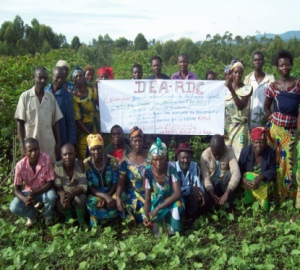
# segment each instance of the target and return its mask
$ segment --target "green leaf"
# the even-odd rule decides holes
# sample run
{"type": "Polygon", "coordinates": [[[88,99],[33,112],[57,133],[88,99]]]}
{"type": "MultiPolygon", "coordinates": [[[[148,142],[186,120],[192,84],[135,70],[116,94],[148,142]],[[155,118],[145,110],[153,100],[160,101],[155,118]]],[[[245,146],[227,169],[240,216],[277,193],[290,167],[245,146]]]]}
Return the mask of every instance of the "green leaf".
{"type": "Polygon", "coordinates": [[[75,252],[71,249],[69,253],[68,252],[68,257],[73,257],[74,253],[75,252]]]}
{"type": "Polygon", "coordinates": [[[194,262],[193,266],[197,269],[204,267],[203,266],[203,264],[201,263],[194,262]]]}
{"type": "Polygon", "coordinates": [[[120,246],[121,251],[122,250],[126,249],[126,246],[124,242],[121,241],[119,242],[120,246]]]}
{"type": "Polygon", "coordinates": [[[87,269],[88,268],[88,264],[87,261],[84,261],[79,264],[79,269],[87,269]]]}
{"type": "Polygon", "coordinates": [[[299,255],[300,254],[300,250],[295,249],[291,251],[291,255],[299,255]]]}
{"type": "Polygon", "coordinates": [[[142,252],[141,251],[138,255],[138,259],[136,260],[141,261],[146,259],[146,255],[142,252]]]}

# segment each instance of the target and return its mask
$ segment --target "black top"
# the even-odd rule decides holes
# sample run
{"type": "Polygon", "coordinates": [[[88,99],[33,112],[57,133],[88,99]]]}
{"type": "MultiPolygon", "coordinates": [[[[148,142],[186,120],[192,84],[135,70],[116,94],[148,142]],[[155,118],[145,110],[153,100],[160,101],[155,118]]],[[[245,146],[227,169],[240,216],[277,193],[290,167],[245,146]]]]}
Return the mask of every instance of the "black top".
{"type": "MultiPolygon", "coordinates": [[[[170,77],[165,74],[161,73],[162,79],[170,79],[170,77]]],[[[155,80],[156,79],[154,74],[151,75],[145,78],[148,79],[155,80]]]]}

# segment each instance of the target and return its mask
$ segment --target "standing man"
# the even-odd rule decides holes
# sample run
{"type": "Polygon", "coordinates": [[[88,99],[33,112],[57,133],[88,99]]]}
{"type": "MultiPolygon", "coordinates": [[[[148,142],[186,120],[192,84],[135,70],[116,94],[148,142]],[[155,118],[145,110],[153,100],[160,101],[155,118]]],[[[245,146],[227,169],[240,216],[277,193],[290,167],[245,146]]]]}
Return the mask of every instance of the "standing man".
{"type": "Polygon", "coordinates": [[[162,66],[162,61],[161,57],[157,56],[153,56],[151,59],[151,66],[153,73],[154,74],[149,76],[145,79],[152,79],[150,80],[161,79],[170,79],[170,77],[162,73],[161,74],[162,66]]]}
{"type": "Polygon", "coordinates": [[[37,220],[38,210],[34,207],[38,202],[42,202],[44,204],[44,208],[42,214],[44,218],[46,227],[53,224],[52,215],[56,199],[56,194],[53,188],[55,176],[52,162],[48,154],[40,152],[39,144],[37,140],[32,138],[27,138],[24,143],[26,156],[17,163],[15,172],[14,183],[14,189],[15,197],[10,206],[10,211],[17,216],[26,217],[27,219],[25,226],[29,227],[38,221],[37,220]],[[25,185],[24,190],[22,190],[24,183],[25,185]]]}
{"type": "Polygon", "coordinates": [[[188,71],[188,66],[189,62],[188,57],[186,54],[180,54],[178,57],[178,62],[179,70],[178,72],[173,74],[171,78],[171,79],[182,80],[184,79],[189,80],[198,80],[198,76],[195,73],[188,71]]]}
{"type": "Polygon", "coordinates": [[[112,156],[117,158],[120,164],[124,156],[125,156],[131,152],[132,151],[130,147],[125,143],[124,138],[123,129],[118,125],[114,125],[111,129],[111,144],[110,144],[105,148],[104,152],[104,156],[108,155],[108,154],[112,156]]]}
{"type": "Polygon", "coordinates": [[[43,67],[37,67],[34,72],[34,79],[35,85],[30,89],[22,93],[19,99],[16,111],[14,117],[17,122],[17,128],[19,140],[20,143],[22,156],[26,155],[24,139],[26,138],[34,138],[38,140],[40,149],[41,151],[50,155],[53,164],[56,160],[59,155],[61,142],[60,141],[59,120],[63,117],[55,99],[54,95],[44,90],[45,86],[46,86],[48,77],[46,69],[43,67]]]}
{"type": "Polygon", "coordinates": [[[50,92],[54,95],[58,105],[62,113],[63,118],[59,120],[59,124],[60,134],[61,145],[65,145],[67,143],[74,145],[76,144],[77,136],[77,129],[75,120],[74,115],[73,98],[72,94],[68,92],[66,88],[62,85],[65,80],[65,75],[64,70],[60,67],[54,67],[52,75],[52,84],[45,88],[45,90],[50,92]]]}
{"type": "Polygon", "coordinates": [[[68,61],[63,60],[59,60],[56,65],[57,66],[62,67],[65,73],[65,79],[63,83],[64,87],[71,93],[75,91],[74,86],[72,82],[67,81],[69,73],[69,66],[67,62],[68,61]]]}
{"type": "Polygon", "coordinates": [[[220,135],[214,135],[211,139],[210,143],[210,147],[208,148],[202,153],[200,161],[201,165],[201,170],[203,178],[204,186],[206,190],[210,196],[212,201],[217,205],[224,205],[227,201],[229,203],[231,210],[233,206],[234,196],[235,190],[239,183],[241,176],[239,166],[233,150],[230,147],[225,145],[224,138],[220,135]]]}
{"type": "Polygon", "coordinates": [[[264,61],[264,56],[261,52],[257,51],[253,53],[252,62],[254,71],[245,77],[244,84],[247,85],[251,85],[253,88],[253,93],[251,97],[250,110],[250,128],[251,130],[256,127],[263,126],[261,125],[265,124],[260,122],[266,117],[264,110],[264,104],[266,96],[265,94],[267,89],[271,83],[275,81],[274,76],[267,73],[263,71],[264,61]]]}
{"type": "Polygon", "coordinates": [[[131,73],[133,81],[134,80],[138,80],[142,79],[143,74],[143,70],[141,65],[139,64],[134,64],[132,67],[131,73]]]}

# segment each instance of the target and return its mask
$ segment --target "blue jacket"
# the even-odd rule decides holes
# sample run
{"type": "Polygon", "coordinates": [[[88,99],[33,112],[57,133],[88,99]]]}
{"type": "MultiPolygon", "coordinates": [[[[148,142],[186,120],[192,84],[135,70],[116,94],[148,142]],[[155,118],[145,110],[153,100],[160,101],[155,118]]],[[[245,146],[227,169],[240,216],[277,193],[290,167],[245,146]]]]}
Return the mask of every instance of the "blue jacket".
{"type": "MultiPolygon", "coordinates": [[[[262,153],[261,170],[262,174],[264,175],[266,179],[262,180],[266,183],[269,183],[270,181],[274,181],[276,176],[276,157],[275,150],[273,149],[269,146],[267,146],[262,153]]],[[[240,154],[239,162],[239,166],[241,173],[242,178],[244,174],[246,172],[253,172],[253,169],[255,160],[253,146],[252,144],[243,148],[240,154]]]]}
{"type": "MultiPolygon", "coordinates": [[[[77,140],[77,129],[75,120],[74,115],[73,98],[72,94],[69,93],[65,87],[62,87],[61,89],[55,92],[55,97],[59,107],[63,115],[63,117],[59,122],[60,132],[61,146],[62,146],[67,143],[73,144],[74,146],[77,140]]],[[[54,85],[50,84],[44,89],[54,94],[53,90],[53,86],[54,85]]]]}

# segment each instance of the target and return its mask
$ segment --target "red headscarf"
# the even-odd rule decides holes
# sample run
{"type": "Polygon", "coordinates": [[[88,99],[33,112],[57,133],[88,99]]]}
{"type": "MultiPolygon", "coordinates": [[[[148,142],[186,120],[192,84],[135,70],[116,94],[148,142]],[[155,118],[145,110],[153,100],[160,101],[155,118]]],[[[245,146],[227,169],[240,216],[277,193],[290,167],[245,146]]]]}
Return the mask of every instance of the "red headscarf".
{"type": "Polygon", "coordinates": [[[100,69],[99,67],[97,74],[99,78],[103,73],[104,75],[104,73],[108,74],[109,80],[115,79],[114,78],[114,76],[112,67],[101,67],[100,69]]]}
{"type": "Polygon", "coordinates": [[[253,141],[261,139],[265,139],[266,135],[266,129],[262,127],[255,127],[257,128],[253,128],[251,132],[251,140],[253,141]]]}

